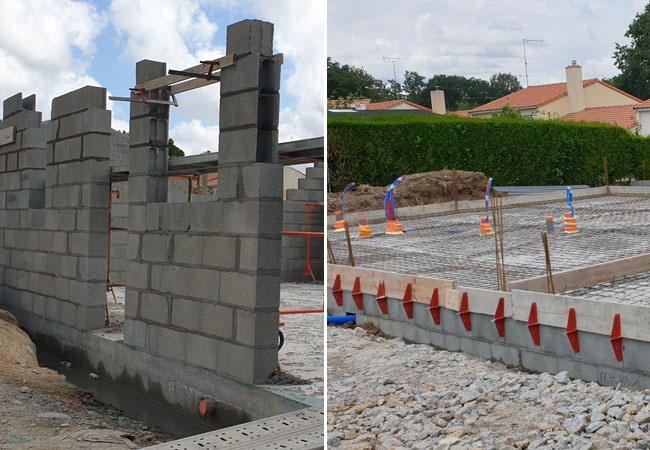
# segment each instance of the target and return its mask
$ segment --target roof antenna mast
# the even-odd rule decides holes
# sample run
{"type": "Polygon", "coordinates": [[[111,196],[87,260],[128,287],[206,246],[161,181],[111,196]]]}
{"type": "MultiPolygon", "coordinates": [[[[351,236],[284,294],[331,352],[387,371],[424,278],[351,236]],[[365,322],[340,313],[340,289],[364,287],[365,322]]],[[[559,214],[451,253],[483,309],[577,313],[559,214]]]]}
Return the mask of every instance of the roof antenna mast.
{"type": "Polygon", "coordinates": [[[529,87],[528,73],[527,68],[528,66],[526,52],[526,43],[529,42],[544,42],[543,40],[531,39],[524,38],[522,41],[523,41],[525,67],[526,87],[529,87]]]}
{"type": "Polygon", "coordinates": [[[383,56],[383,60],[387,62],[391,62],[393,67],[394,77],[395,88],[396,92],[395,93],[396,97],[394,98],[399,99],[399,94],[397,91],[397,83],[396,72],[395,63],[399,60],[405,60],[410,58],[400,57],[396,57],[390,58],[383,56]]]}

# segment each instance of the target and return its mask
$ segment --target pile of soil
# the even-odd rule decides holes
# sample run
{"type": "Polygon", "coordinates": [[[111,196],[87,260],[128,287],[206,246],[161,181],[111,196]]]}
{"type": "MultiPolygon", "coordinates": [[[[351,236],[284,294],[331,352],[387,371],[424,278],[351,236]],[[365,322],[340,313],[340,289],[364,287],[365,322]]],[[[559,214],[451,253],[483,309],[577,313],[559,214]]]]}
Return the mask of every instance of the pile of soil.
{"type": "MultiPolygon", "coordinates": [[[[453,170],[437,171],[406,175],[405,179],[397,188],[395,194],[396,207],[415,206],[453,201],[454,200],[475,200],[484,198],[487,178],[483,173],[475,172],[456,171],[456,180],[454,184],[453,170]],[[454,199],[454,191],[458,192],[454,199]]],[[[385,195],[390,185],[383,187],[379,187],[367,185],[359,185],[356,189],[346,193],[344,201],[344,212],[356,212],[376,210],[382,210],[385,195]]],[[[340,210],[340,199],[341,193],[328,193],[328,212],[333,213],[340,210]]]]}

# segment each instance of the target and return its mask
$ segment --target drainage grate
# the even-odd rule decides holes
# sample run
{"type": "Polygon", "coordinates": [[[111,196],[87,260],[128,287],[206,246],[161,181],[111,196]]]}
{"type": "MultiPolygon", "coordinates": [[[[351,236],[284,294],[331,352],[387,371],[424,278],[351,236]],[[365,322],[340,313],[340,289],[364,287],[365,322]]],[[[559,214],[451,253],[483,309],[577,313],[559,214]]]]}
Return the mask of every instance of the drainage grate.
{"type": "Polygon", "coordinates": [[[190,437],[147,448],[150,449],[189,450],[228,449],[323,449],[324,445],[324,414],[322,409],[309,408],[289,413],[280,415],[190,437]]]}

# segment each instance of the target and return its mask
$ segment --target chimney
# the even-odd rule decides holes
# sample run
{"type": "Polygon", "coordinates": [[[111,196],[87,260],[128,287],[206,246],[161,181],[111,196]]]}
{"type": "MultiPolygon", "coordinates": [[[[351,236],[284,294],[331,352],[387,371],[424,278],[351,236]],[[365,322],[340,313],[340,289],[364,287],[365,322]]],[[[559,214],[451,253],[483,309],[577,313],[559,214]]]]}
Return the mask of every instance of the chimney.
{"type": "Polygon", "coordinates": [[[432,109],[432,113],[436,114],[445,115],[446,113],[446,109],[444,91],[442,90],[435,90],[430,92],[431,101],[432,109]]]}
{"type": "Polygon", "coordinates": [[[566,67],[567,90],[568,94],[570,113],[579,112],[585,109],[584,92],[582,74],[582,68],[573,60],[571,65],[566,67]]]}

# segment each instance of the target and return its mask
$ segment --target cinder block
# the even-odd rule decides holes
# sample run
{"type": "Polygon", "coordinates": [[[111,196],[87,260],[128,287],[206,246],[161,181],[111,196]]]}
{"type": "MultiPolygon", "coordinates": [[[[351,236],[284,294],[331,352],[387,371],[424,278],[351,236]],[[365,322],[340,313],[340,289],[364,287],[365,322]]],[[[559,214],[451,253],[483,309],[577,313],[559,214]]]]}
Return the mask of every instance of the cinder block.
{"type": "Polygon", "coordinates": [[[520,357],[518,348],[506,345],[502,345],[494,343],[491,344],[492,359],[499,362],[511,367],[518,367],[521,365],[520,361],[520,357]]]}
{"type": "Polygon", "coordinates": [[[99,257],[100,256],[107,256],[108,244],[107,233],[76,232],[68,234],[69,251],[74,254],[78,255],[99,257]]]}
{"type": "Polygon", "coordinates": [[[236,341],[247,346],[253,346],[270,347],[277,344],[278,336],[279,312],[255,312],[247,310],[237,309],[235,313],[236,321],[236,341]]]}
{"type": "Polygon", "coordinates": [[[143,349],[147,348],[147,338],[148,332],[147,327],[148,327],[147,323],[137,320],[133,320],[126,318],[124,326],[124,342],[126,345],[143,349]]]}
{"type": "Polygon", "coordinates": [[[125,296],[125,317],[130,318],[137,318],[139,314],[140,301],[140,297],[141,293],[129,286],[127,286],[125,296]]]}
{"type": "MultiPolygon", "coordinates": [[[[206,236],[203,241],[204,246],[202,263],[207,266],[225,268],[234,268],[237,260],[237,238],[232,237],[212,236],[206,236]]],[[[242,253],[244,245],[242,241],[242,253]]],[[[244,257],[241,255],[240,260],[244,257]]]]}
{"type": "Polygon", "coordinates": [[[161,77],[166,76],[166,64],[167,63],[144,59],[136,63],[136,83],[140,83],[161,77]]]}
{"type": "Polygon", "coordinates": [[[81,153],[82,137],[75,137],[73,138],[55,141],[54,146],[54,162],[63,162],[72,160],[76,160],[81,158],[81,153]]]}
{"type": "Polygon", "coordinates": [[[174,238],[174,263],[201,265],[203,258],[204,239],[202,236],[176,235],[174,238]]]}
{"type": "Polygon", "coordinates": [[[140,316],[144,319],[164,324],[168,323],[169,309],[168,301],[165,297],[151,293],[143,292],[141,295],[140,316]]]}
{"type": "Polygon", "coordinates": [[[405,324],[391,320],[380,318],[376,318],[379,322],[379,326],[382,331],[386,334],[390,336],[402,339],[404,338],[404,326],[405,324]]]}
{"type": "Polygon", "coordinates": [[[140,234],[132,233],[128,233],[127,238],[127,243],[126,258],[130,260],[134,260],[138,259],[140,248],[140,234]]]}
{"type": "Polygon", "coordinates": [[[219,286],[220,282],[219,271],[199,268],[187,269],[189,270],[189,287],[186,292],[190,296],[202,299],[217,301],[220,299],[220,293],[219,286]]]}
{"type": "Polygon", "coordinates": [[[450,334],[444,334],[444,344],[443,348],[444,348],[450,351],[459,351],[461,350],[460,341],[461,338],[458,336],[450,334]]]}
{"type": "Polygon", "coordinates": [[[282,211],[281,202],[249,200],[251,201],[237,202],[238,201],[223,202],[223,233],[242,235],[255,235],[264,234],[277,236],[281,236],[282,226],[282,211]]]}
{"type": "Polygon", "coordinates": [[[3,120],[8,118],[15,113],[23,110],[22,103],[22,91],[8,98],[3,101],[3,120]]]}
{"type": "Polygon", "coordinates": [[[471,355],[486,359],[490,359],[492,355],[490,343],[481,340],[464,338],[460,338],[460,347],[462,351],[471,355]]]}
{"type": "Polygon", "coordinates": [[[128,227],[129,231],[145,231],[146,221],[147,205],[138,205],[129,203],[128,212],[128,227]]]}
{"type": "Polygon", "coordinates": [[[253,348],[223,341],[218,341],[217,346],[217,372],[223,375],[248,383],[265,383],[268,377],[277,367],[277,345],[272,348],[267,349],[253,348]]]}
{"type": "MultiPolygon", "coordinates": [[[[108,208],[109,204],[109,185],[85,184],[81,188],[81,207],[108,208]]],[[[112,213],[114,218],[116,213],[116,207],[123,206],[114,204],[112,213]]]]}
{"type": "MultiPolygon", "coordinates": [[[[278,164],[255,163],[242,167],[242,172],[244,192],[245,197],[250,198],[269,198],[278,199],[282,198],[283,192],[283,166],[278,164]]],[[[321,186],[321,192],[324,192],[322,185],[321,186]]]]}
{"type": "Polygon", "coordinates": [[[233,339],[233,309],[229,307],[218,305],[213,303],[203,302],[181,298],[174,298],[172,302],[172,313],[171,324],[192,331],[197,331],[206,334],[228,339],[233,339]]]}
{"type": "Polygon", "coordinates": [[[144,234],[142,237],[142,245],[141,256],[143,260],[158,262],[166,262],[168,257],[170,237],[166,235],[144,234]]]}
{"type": "Polygon", "coordinates": [[[234,128],[252,127],[256,127],[258,123],[258,117],[259,95],[258,91],[248,91],[240,93],[221,97],[220,114],[219,125],[220,129],[227,130],[234,128]]]}
{"type": "Polygon", "coordinates": [[[306,170],[306,177],[312,179],[324,179],[324,168],[320,167],[308,167],[306,170]]]}
{"type": "Polygon", "coordinates": [[[86,86],[79,89],[75,90],[53,99],[51,115],[54,120],[61,116],[86,110],[95,108],[102,109],[106,109],[106,89],[100,87],[86,86]]]}
{"type": "Polygon", "coordinates": [[[301,189],[318,191],[324,194],[324,184],[323,180],[311,179],[307,178],[303,178],[298,180],[298,188],[301,189]]]}
{"type": "Polygon", "coordinates": [[[161,228],[160,212],[162,207],[162,203],[147,203],[146,208],[146,222],[145,227],[147,231],[154,230],[160,230],[161,228]]]}
{"type": "Polygon", "coordinates": [[[554,374],[559,372],[558,365],[558,358],[556,357],[537,352],[533,352],[526,350],[522,350],[520,354],[521,360],[521,366],[525,369],[535,372],[541,373],[542,372],[546,372],[554,374]]]}
{"type": "Polygon", "coordinates": [[[190,203],[169,203],[163,205],[161,210],[162,220],[162,229],[166,231],[188,231],[190,227],[190,203]]]}
{"type": "Polygon", "coordinates": [[[245,308],[279,308],[280,286],[280,278],[277,276],[255,275],[250,275],[237,272],[221,272],[220,277],[220,300],[222,303],[245,308]]]}
{"type": "Polygon", "coordinates": [[[236,167],[223,167],[219,169],[218,176],[217,197],[221,200],[233,200],[243,196],[243,180],[240,167],[234,166],[236,167]]]}
{"type": "Polygon", "coordinates": [[[411,324],[415,324],[415,320],[407,318],[406,312],[403,305],[402,299],[388,298],[388,315],[391,320],[411,324]]]}
{"type": "Polygon", "coordinates": [[[110,159],[110,146],[111,136],[102,134],[89,134],[84,136],[83,137],[83,158],[91,158],[110,159]]]}
{"type": "Polygon", "coordinates": [[[240,265],[241,269],[253,271],[262,270],[276,270],[279,268],[281,259],[281,239],[241,238],[240,265]]]}
{"type": "Polygon", "coordinates": [[[82,280],[89,281],[105,281],[107,273],[107,258],[88,258],[79,258],[78,263],[78,274],[82,280]]]}
{"type": "Polygon", "coordinates": [[[219,140],[219,160],[221,164],[240,163],[253,162],[257,161],[258,143],[258,137],[256,128],[247,128],[227,131],[220,129],[219,140]]]}
{"type": "Polygon", "coordinates": [[[151,284],[149,284],[149,265],[145,263],[138,263],[134,261],[130,261],[128,264],[127,279],[127,287],[133,287],[143,289],[148,289],[150,285],[152,289],[154,288],[153,283],[153,275],[151,284]]]}
{"type": "Polygon", "coordinates": [[[82,208],[77,211],[77,230],[81,231],[102,232],[107,232],[109,224],[108,223],[108,208],[82,208]]]}
{"type": "Polygon", "coordinates": [[[22,142],[21,144],[23,149],[46,149],[47,129],[45,128],[27,128],[22,133],[22,142]]]}
{"type": "Polygon", "coordinates": [[[259,53],[266,56],[272,56],[273,48],[273,24],[256,20],[244,20],[237,23],[227,26],[227,54],[235,53],[236,54],[259,53]]]}
{"type": "Polygon", "coordinates": [[[83,331],[103,328],[105,324],[105,305],[99,306],[90,306],[76,305],[76,313],[75,328],[83,331]]]}
{"type": "Polygon", "coordinates": [[[179,295],[187,295],[188,293],[191,276],[191,269],[179,266],[157,265],[151,265],[151,289],[163,292],[173,293],[179,295]]]}
{"type": "Polygon", "coordinates": [[[98,282],[94,282],[70,280],[70,301],[73,303],[86,306],[105,306],[106,294],[106,281],[98,282]]]}
{"type": "Polygon", "coordinates": [[[110,136],[111,128],[111,112],[104,109],[89,109],[60,119],[59,134],[59,139],[64,139],[69,137],[93,132],[100,133],[104,133],[110,136]]]}
{"type": "Polygon", "coordinates": [[[186,361],[190,364],[202,367],[211,370],[217,370],[217,340],[207,337],[189,333],[186,336],[186,361]]]}
{"type": "Polygon", "coordinates": [[[170,358],[183,361],[185,360],[185,353],[186,345],[185,341],[186,337],[186,333],[161,327],[156,325],[150,324],[148,327],[148,347],[151,352],[170,358]]]}
{"type": "Polygon", "coordinates": [[[217,233],[222,231],[223,211],[223,203],[215,201],[213,202],[194,202],[190,203],[191,219],[191,230],[194,232],[208,232],[217,233]]]}
{"type": "Polygon", "coordinates": [[[259,53],[250,53],[237,58],[237,63],[236,67],[223,69],[221,73],[220,94],[224,95],[251,89],[256,89],[259,87],[260,67],[261,61],[259,53]]]}

